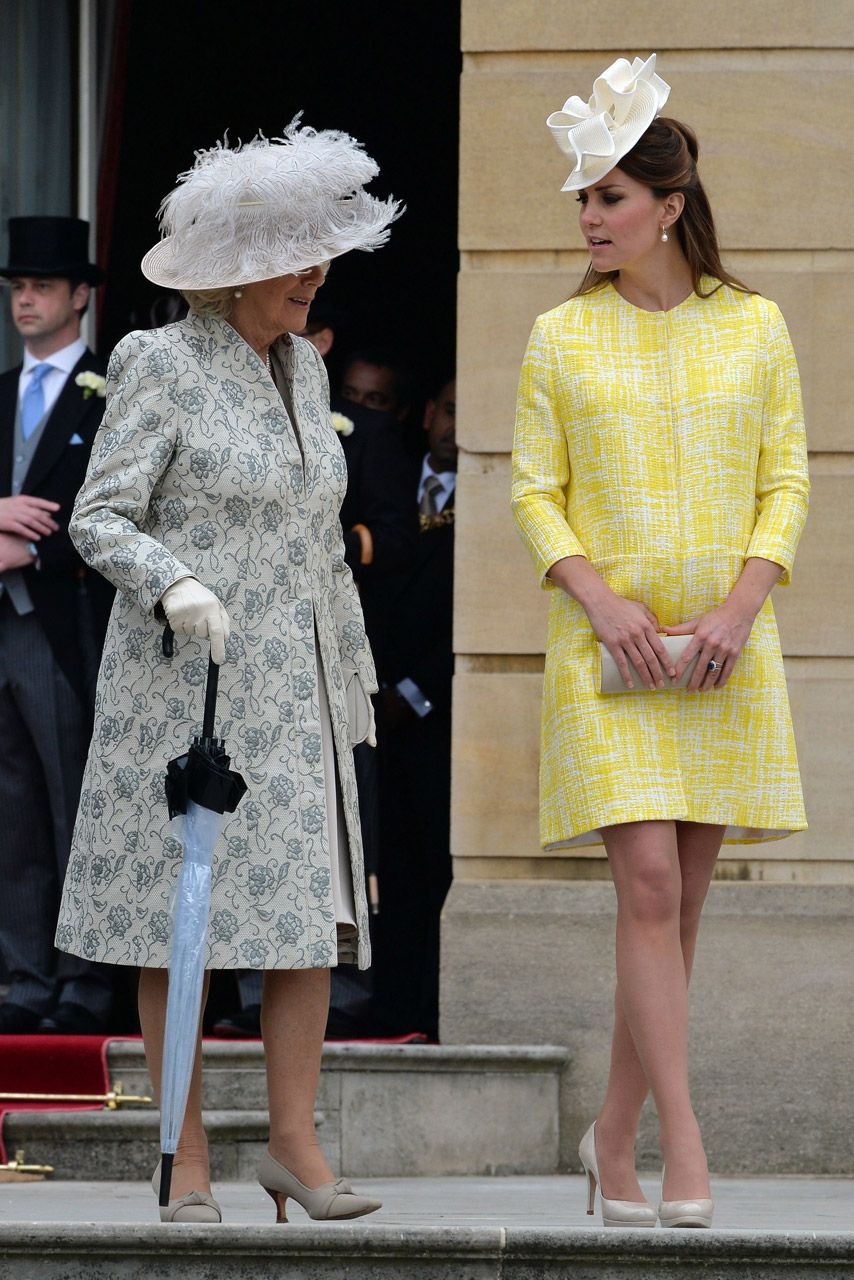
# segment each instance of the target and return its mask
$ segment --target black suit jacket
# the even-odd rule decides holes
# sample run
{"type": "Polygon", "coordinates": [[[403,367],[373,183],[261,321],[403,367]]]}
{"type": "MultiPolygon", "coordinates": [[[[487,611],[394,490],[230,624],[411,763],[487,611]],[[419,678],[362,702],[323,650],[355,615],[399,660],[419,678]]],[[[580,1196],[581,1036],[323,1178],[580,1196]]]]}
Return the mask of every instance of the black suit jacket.
{"type": "Polygon", "coordinates": [[[394,684],[408,676],[435,706],[431,715],[445,716],[450,714],[452,680],[454,667],[453,642],[454,493],[432,526],[421,530],[414,560],[409,571],[400,577],[388,605],[385,660],[387,683],[394,684]]]}
{"type": "Polygon", "coordinates": [[[392,416],[335,398],[332,410],[342,413],[354,423],[353,433],[339,436],[347,465],[347,489],[340,514],[345,546],[345,558],[359,587],[367,631],[379,672],[383,664],[384,633],[390,581],[411,566],[418,544],[418,514],[413,498],[413,465],[399,437],[399,425],[392,416]],[[351,532],[356,524],[364,524],[370,532],[373,544],[373,562],[366,566],[361,564],[361,543],[358,533],[351,532]]]}
{"type": "Polygon", "coordinates": [[[347,490],[340,512],[345,544],[345,558],[358,582],[405,568],[410,562],[416,546],[418,531],[417,513],[412,502],[412,464],[399,437],[397,423],[393,416],[335,398],[332,408],[354,421],[352,434],[339,436],[347,464],[348,477],[347,490]],[[352,533],[353,526],[359,523],[366,525],[372,534],[374,559],[369,567],[360,563],[361,544],[357,534],[352,533]]]}
{"type": "MultiPolygon", "coordinates": [[[[22,492],[60,503],[60,510],[52,514],[60,529],[38,541],[39,566],[22,570],[34,607],[58,663],[85,703],[89,701],[114,591],[111,585],[82,561],[69,538],[68,527],[75,499],[85,476],[94,437],[103,415],[104,399],[95,395],[87,397],[74,380],[81,371],[105,372],[106,364],[88,350],[70,373],[46,423],[22,487],[22,492]],[[76,433],[84,443],[70,444],[76,433]]],[[[21,366],[0,375],[0,497],[10,496],[14,445],[14,427],[21,366]]]]}

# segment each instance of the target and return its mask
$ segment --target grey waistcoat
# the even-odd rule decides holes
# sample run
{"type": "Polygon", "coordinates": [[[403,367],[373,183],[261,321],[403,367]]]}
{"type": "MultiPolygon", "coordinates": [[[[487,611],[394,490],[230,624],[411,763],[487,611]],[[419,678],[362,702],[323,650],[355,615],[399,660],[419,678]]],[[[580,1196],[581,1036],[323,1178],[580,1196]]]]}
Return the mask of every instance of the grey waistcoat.
{"type": "MultiPolygon", "coordinates": [[[[16,409],[15,418],[11,491],[12,497],[20,494],[27,474],[51,411],[46,412],[26,441],[23,436],[21,420],[20,397],[16,409]]],[[[33,604],[21,570],[15,569],[0,575],[0,591],[5,590],[18,614],[22,615],[33,611],[33,604]]]]}

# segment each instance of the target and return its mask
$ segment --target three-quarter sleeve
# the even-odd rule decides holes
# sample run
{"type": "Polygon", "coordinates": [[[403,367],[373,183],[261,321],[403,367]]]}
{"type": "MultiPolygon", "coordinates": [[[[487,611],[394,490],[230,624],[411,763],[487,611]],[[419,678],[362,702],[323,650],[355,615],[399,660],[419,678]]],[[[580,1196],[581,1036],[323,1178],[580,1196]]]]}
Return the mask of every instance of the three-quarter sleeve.
{"type": "Polygon", "coordinates": [[[108,365],[105,414],[95,438],[86,477],[76,499],[68,531],[81,557],[125,594],[132,596],[143,610],[150,613],[166,589],[179,579],[195,575],[163,545],[142,530],[153,492],[170,464],[176,445],[178,431],[176,407],[165,398],[156,360],[151,362],[151,340],[136,331],[123,338],[113,352],[108,365]]]}
{"type": "Polygon", "coordinates": [[[587,554],[568,522],[566,513],[570,466],[566,435],[559,417],[553,377],[551,340],[544,320],[541,316],[534,326],[523,361],[518,392],[512,467],[512,507],[517,528],[532,557],[544,588],[552,589],[556,586],[547,576],[550,567],[564,557],[587,554]]]}
{"type": "Polygon", "coordinates": [[[756,481],[757,519],[745,556],[763,558],[781,565],[784,571],[780,581],[782,585],[789,585],[797,545],[807,514],[809,495],[808,459],[799,375],[795,355],[783,317],[775,305],[769,303],[769,330],[766,352],[766,383],[762,427],[756,481]]]}

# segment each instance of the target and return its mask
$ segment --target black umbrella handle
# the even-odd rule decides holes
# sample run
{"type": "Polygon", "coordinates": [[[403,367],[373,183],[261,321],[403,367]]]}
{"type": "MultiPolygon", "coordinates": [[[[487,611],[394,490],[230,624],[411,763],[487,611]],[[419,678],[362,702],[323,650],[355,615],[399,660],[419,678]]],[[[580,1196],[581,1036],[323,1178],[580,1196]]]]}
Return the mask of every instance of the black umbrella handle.
{"type": "Polygon", "coordinates": [[[219,666],[209,657],[207,682],[206,686],[203,728],[203,738],[213,740],[216,705],[218,690],[219,666]]]}
{"type": "MultiPolygon", "coordinates": [[[[203,737],[207,739],[214,739],[215,714],[218,691],[218,682],[219,668],[209,655],[208,670],[205,697],[205,704],[203,724],[203,737]]],[[[163,632],[162,643],[162,650],[165,657],[172,658],[174,651],[174,633],[168,622],[163,632]]]]}

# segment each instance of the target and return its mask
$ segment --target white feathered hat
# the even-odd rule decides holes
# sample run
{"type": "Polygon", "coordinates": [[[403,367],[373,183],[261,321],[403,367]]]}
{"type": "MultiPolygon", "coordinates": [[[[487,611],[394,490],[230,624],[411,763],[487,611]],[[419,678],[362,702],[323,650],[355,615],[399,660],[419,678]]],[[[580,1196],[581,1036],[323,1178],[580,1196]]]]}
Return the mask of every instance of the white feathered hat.
{"type": "Polygon", "coordinates": [[[163,200],[159,213],[162,239],[142,258],[141,271],[151,281],[165,288],[199,290],[243,285],[303,270],[354,249],[371,250],[387,242],[390,224],[403,209],[391,196],[383,202],[361,188],[378,174],[379,167],[356,140],[341,132],[300,127],[298,115],[281,138],[267,139],[262,136],[231,149],[224,143],[197,153],[193,167],[179,176],[177,187],[163,200]]]}
{"type": "Polygon", "coordinates": [[[587,103],[577,96],[570,97],[561,110],[550,115],[545,122],[561,151],[575,161],[574,166],[561,191],[580,190],[597,182],[620,162],[662,110],[670,94],[670,86],[655,73],[656,55],[652,54],[644,61],[636,57],[631,64],[624,58],[618,58],[595,80],[592,95],[587,103]]]}

